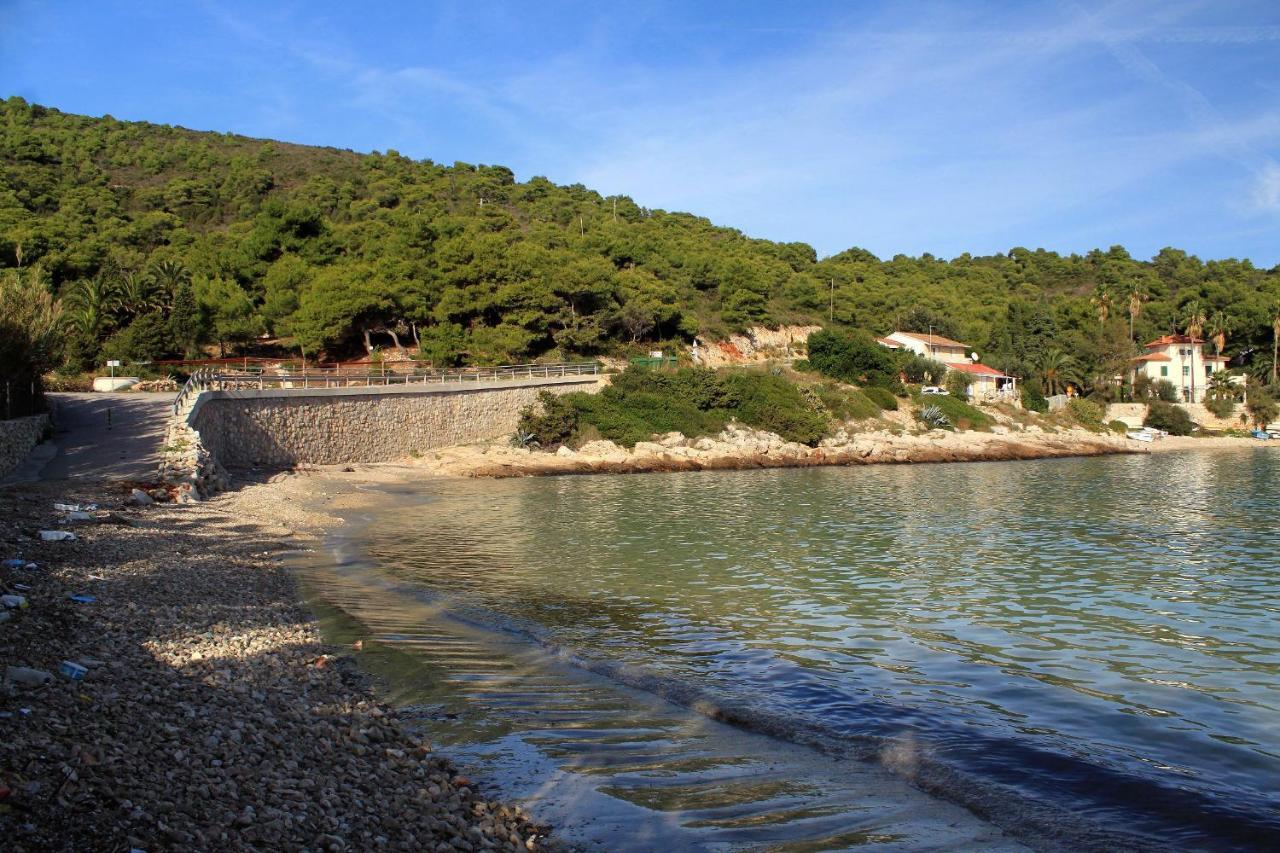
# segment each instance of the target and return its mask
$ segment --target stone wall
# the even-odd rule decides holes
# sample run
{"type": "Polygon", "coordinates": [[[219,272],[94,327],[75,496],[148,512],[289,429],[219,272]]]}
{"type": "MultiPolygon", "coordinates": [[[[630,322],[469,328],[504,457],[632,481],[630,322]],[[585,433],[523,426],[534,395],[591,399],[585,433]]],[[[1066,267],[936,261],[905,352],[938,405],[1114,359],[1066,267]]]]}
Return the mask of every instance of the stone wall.
{"type": "Polygon", "coordinates": [[[324,464],[397,461],[435,448],[496,438],[513,432],[522,408],[535,401],[540,392],[564,393],[599,390],[600,384],[595,376],[546,379],[538,382],[491,382],[468,386],[421,386],[368,390],[357,388],[319,390],[231,391],[206,392],[192,411],[190,423],[203,447],[225,468],[287,468],[301,463],[324,464]]]}
{"type": "Polygon", "coordinates": [[[8,420],[0,420],[0,477],[3,477],[18,466],[41,440],[49,425],[49,415],[42,414],[33,416],[8,420]]]}

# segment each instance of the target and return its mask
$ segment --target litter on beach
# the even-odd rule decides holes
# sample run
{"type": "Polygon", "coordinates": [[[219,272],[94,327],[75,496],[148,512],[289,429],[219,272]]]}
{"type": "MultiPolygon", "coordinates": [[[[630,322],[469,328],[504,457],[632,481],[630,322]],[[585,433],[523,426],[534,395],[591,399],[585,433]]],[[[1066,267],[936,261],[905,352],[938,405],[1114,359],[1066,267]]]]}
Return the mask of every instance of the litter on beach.
{"type": "Polygon", "coordinates": [[[96,597],[88,594],[69,594],[67,599],[79,603],[93,603],[96,601],[96,597]]]}
{"type": "Polygon", "coordinates": [[[95,503],[81,504],[72,504],[60,503],[54,502],[53,507],[56,511],[68,513],[87,512],[91,512],[97,510],[99,506],[95,503]]]}
{"type": "Polygon", "coordinates": [[[72,661],[63,661],[60,665],[59,672],[70,680],[82,680],[87,672],[86,667],[72,661]]]}
{"type": "Polygon", "coordinates": [[[39,532],[41,540],[46,541],[68,541],[77,539],[75,534],[69,531],[47,530],[43,530],[39,532]]]}
{"type": "Polygon", "coordinates": [[[29,571],[38,569],[37,563],[15,558],[11,558],[0,561],[0,566],[7,568],[23,569],[29,571]]]}
{"type": "Polygon", "coordinates": [[[24,596],[7,594],[0,596],[0,605],[10,609],[25,609],[28,605],[27,600],[24,596]]]}

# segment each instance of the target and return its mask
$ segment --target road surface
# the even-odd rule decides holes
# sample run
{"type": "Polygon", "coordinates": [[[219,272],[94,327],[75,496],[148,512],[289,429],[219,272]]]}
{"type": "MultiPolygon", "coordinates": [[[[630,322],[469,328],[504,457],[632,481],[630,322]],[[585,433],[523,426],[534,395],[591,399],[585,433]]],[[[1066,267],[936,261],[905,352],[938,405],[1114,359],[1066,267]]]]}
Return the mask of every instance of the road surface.
{"type": "Polygon", "coordinates": [[[158,468],[166,421],[176,395],[172,393],[140,393],[55,393],[47,395],[54,411],[55,434],[52,440],[36,448],[28,459],[4,479],[4,483],[80,478],[153,481],[158,468]]]}

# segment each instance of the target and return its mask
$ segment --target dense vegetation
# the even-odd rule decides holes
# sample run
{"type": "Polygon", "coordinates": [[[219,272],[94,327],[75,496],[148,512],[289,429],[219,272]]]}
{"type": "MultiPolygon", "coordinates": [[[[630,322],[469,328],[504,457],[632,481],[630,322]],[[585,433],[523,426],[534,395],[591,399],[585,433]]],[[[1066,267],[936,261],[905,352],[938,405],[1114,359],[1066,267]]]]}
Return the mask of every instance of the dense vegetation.
{"type": "Polygon", "coordinates": [[[659,433],[678,432],[690,437],[719,434],[732,420],[776,434],[789,441],[815,446],[836,420],[873,416],[881,410],[851,389],[826,389],[825,399],[838,409],[833,413],[821,395],[782,376],[756,371],[714,371],[703,368],[685,368],[670,372],[631,367],[614,377],[610,385],[598,394],[577,393],[556,397],[545,392],[537,405],[524,410],[516,437],[518,443],[536,443],[543,447],[600,437],[630,447],[659,433]]]}
{"type": "Polygon", "coordinates": [[[520,183],[506,167],[410,160],[393,151],[364,154],[63,113],[13,98],[0,104],[0,268],[21,268],[62,301],[71,326],[61,356],[73,367],[99,366],[105,357],[144,359],[218,348],[234,352],[267,333],[306,353],[343,357],[397,344],[438,363],[494,362],[618,353],[703,334],[713,338],[753,324],[828,321],[828,325],[884,333],[895,327],[926,329],[971,343],[989,364],[1039,380],[1048,394],[1070,382],[1101,387],[1124,367],[1137,342],[1191,325],[1229,354],[1248,354],[1256,374],[1270,379],[1274,339],[1280,327],[1280,269],[1259,270],[1245,260],[1203,261],[1172,248],[1141,262],[1119,247],[1071,256],[1021,248],[989,257],[879,259],[856,247],[821,260],[809,245],[753,239],[693,215],[641,208],[626,196],[604,197],[580,185],[558,186],[539,176],[520,183]]]}

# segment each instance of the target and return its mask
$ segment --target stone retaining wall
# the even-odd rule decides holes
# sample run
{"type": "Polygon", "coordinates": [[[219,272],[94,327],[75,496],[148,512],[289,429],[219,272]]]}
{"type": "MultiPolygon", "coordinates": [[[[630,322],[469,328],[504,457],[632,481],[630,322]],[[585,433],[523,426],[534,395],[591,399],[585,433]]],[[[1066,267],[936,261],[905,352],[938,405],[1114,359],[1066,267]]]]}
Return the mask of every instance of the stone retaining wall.
{"type": "Polygon", "coordinates": [[[420,386],[377,389],[350,388],[340,389],[205,392],[193,410],[189,421],[204,448],[224,467],[288,468],[302,463],[323,464],[397,461],[435,448],[496,438],[514,431],[522,408],[535,401],[539,393],[595,392],[601,386],[596,376],[552,378],[535,382],[488,382],[465,386],[420,386]]]}
{"type": "Polygon", "coordinates": [[[0,477],[4,477],[21,463],[32,449],[38,444],[48,428],[49,418],[47,413],[33,416],[0,421],[0,477]]]}

